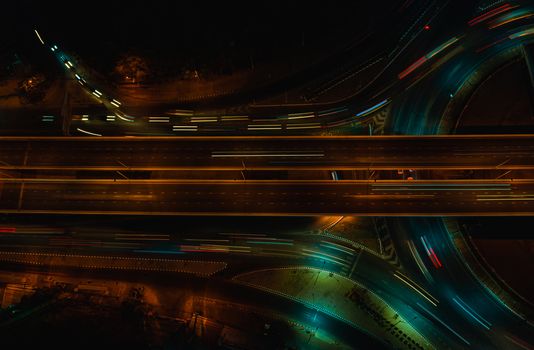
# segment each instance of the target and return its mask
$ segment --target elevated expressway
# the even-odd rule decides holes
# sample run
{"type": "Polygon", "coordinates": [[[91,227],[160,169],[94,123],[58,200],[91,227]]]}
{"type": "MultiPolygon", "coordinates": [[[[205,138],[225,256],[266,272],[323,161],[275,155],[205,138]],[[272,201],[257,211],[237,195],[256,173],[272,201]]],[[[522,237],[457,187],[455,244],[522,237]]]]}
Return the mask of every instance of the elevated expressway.
{"type": "Polygon", "coordinates": [[[86,169],[101,170],[239,170],[360,170],[433,169],[534,169],[534,135],[437,135],[433,136],[348,136],[212,137],[35,137],[0,137],[0,170],[33,169],[82,170],[86,169]]]}
{"type": "Polygon", "coordinates": [[[114,138],[30,138],[10,137],[0,138],[0,168],[2,179],[0,186],[0,212],[166,215],[425,215],[534,215],[534,177],[528,176],[534,167],[534,135],[452,135],[448,136],[249,137],[114,138]],[[365,170],[420,169],[484,169],[521,170],[523,177],[511,179],[420,179],[411,181],[394,179],[340,180],[291,180],[283,179],[265,180],[189,179],[181,177],[179,171],[282,170],[365,170]],[[76,173],[83,170],[100,171],[159,171],[158,178],[133,179],[126,176],[120,177],[79,178],[76,173]]]}

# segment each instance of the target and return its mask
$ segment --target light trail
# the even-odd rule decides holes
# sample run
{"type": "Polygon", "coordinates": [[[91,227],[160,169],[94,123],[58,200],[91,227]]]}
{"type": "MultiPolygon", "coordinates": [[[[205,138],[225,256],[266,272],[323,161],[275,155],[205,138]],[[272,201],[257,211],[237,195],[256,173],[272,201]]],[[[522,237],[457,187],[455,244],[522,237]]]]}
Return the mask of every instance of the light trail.
{"type": "Polygon", "coordinates": [[[515,33],[509,36],[509,40],[510,38],[511,40],[525,36],[532,35],[534,34],[534,28],[532,28],[516,33],[515,33]]]}
{"type": "Polygon", "coordinates": [[[168,123],[170,120],[171,119],[167,116],[149,116],[149,122],[152,123],[168,123]]]}
{"type": "Polygon", "coordinates": [[[470,347],[471,343],[448,325],[433,313],[422,305],[418,303],[415,303],[430,315],[436,320],[444,326],[454,334],[460,339],[468,345],[469,345],[470,347]]]}
{"type": "Polygon", "coordinates": [[[427,59],[431,59],[431,58],[447,48],[459,40],[459,38],[457,37],[453,37],[446,42],[439,46],[435,49],[429,53],[425,56],[427,59]]]}
{"type": "Polygon", "coordinates": [[[519,339],[511,335],[505,335],[505,337],[523,349],[528,350],[533,350],[533,349],[530,344],[521,339],[519,339]]]}
{"type": "Polygon", "coordinates": [[[198,126],[194,125],[193,126],[189,125],[173,125],[172,127],[174,132],[179,131],[198,131],[198,126]]]}
{"type": "Polygon", "coordinates": [[[333,243],[334,242],[321,241],[321,246],[331,249],[333,249],[347,254],[351,254],[351,256],[354,252],[354,249],[353,249],[343,246],[333,243]]]}
{"type": "Polygon", "coordinates": [[[430,259],[434,266],[438,269],[442,267],[442,265],[434,251],[424,236],[421,236],[420,238],[427,253],[430,259]]]}
{"type": "Polygon", "coordinates": [[[389,102],[389,101],[390,100],[386,99],[369,108],[363,111],[356,114],[356,117],[366,116],[367,115],[378,110],[389,102]]]}
{"type": "Polygon", "coordinates": [[[279,151],[280,153],[266,153],[267,151],[257,151],[245,153],[236,153],[240,151],[213,151],[211,155],[212,158],[227,158],[250,157],[324,157],[324,153],[320,152],[314,153],[282,153],[283,151],[279,151]]]}
{"type": "Polygon", "coordinates": [[[289,120],[300,119],[314,118],[316,116],[313,114],[304,113],[302,114],[288,114],[288,118],[289,120]]]}
{"type": "Polygon", "coordinates": [[[321,125],[318,123],[310,123],[306,124],[304,123],[302,124],[288,124],[286,127],[287,130],[302,129],[310,129],[321,128],[321,125]]]}
{"type": "Polygon", "coordinates": [[[193,123],[213,122],[217,122],[217,117],[191,117],[191,118],[190,122],[193,123]]]}
{"type": "Polygon", "coordinates": [[[423,56],[403,71],[397,75],[401,80],[414,71],[436,55],[452,45],[460,39],[457,37],[453,37],[430,52],[424,56],[423,56]]]}
{"type": "Polygon", "coordinates": [[[514,8],[518,6],[513,7],[509,4],[507,3],[503,5],[487,12],[468,21],[468,26],[473,26],[490,18],[494,17],[499,14],[505,12],[514,8]]]}
{"type": "Polygon", "coordinates": [[[115,112],[115,115],[120,119],[124,121],[130,122],[134,122],[134,120],[133,119],[129,119],[127,116],[123,115],[119,112],[115,112]]]}
{"type": "Polygon", "coordinates": [[[252,130],[250,131],[259,130],[280,130],[282,129],[281,125],[277,124],[278,125],[274,125],[266,124],[268,125],[262,124],[260,125],[249,125],[247,126],[247,130],[252,130]]]}
{"type": "Polygon", "coordinates": [[[44,45],[45,43],[41,37],[39,33],[35,28],[34,31],[38,39],[41,43],[42,44],[44,45]]]}
{"type": "Polygon", "coordinates": [[[432,283],[433,279],[428,270],[424,264],[416,248],[414,243],[410,240],[408,240],[407,243],[408,246],[412,255],[424,277],[429,281],[432,283]]]}
{"type": "Polygon", "coordinates": [[[393,273],[394,276],[395,277],[414,290],[420,295],[422,296],[429,302],[434,306],[436,307],[439,302],[439,301],[417,284],[406,276],[400,273],[400,272],[397,272],[393,273]]]}
{"type": "Polygon", "coordinates": [[[463,310],[485,328],[489,331],[491,324],[482,317],[471,308],[457,296],[456,298],[453,298],[453,301],[463,310]]]}
{"type": "Polygon", "coordinates": [[[523,9],[515,11],[514,11],[495,20],[488,26],[489,29],[493,29],[522,19],[528,18],[534,15],[531,11],[523,9]]]}
{"type": "Polygon", "coordinates": [[[102,136],[101,134],[95,133],[90,132],[79,128],[77,128],[77,131],[90,135],[95,136],[102,136]]]}
{"type": "Polygon", "coordinates": [[[267,245],[289,245],[291,246],[295,243],[291,242],[275,241],[247,241],[245,242],[250,244],[267,245]]]}
{"type": "MultiPolygon", "coordinates": [[[[321,255],[308,253],[304,252],[301,252],[302,255],[308,256],[316,259],[328,261],[335,264],[343,266],[348,266],[348,264],[342,263],[338,261],[321,255]]],[[[294,251],[292,255],[294,256],[294,251]]]]}
{"type": "Polygon", "coordinates": [[[230,240],[226,239],[184,239],[184,241],[191,241],[208,242],[230,242],[230,240]]]}
{"type": "Polygon", "coordinates": [[[189,116],[189,117],[193,115],[195,113],[191,110],[180,110],[176,109],[169,112],[166,112],[166,114],[181,116],[189,116]]]}
{"type": "Polygon", "coordinates": [[[311,256],[319,259],[323,259],[345,266],[349,266],[350,262],[346,260],[330,254],[325,253],[303,248],[301,253],[304,255],[311,256]]]}
{"type": "Polygon", "coordinates": [[[423,56],[403,71],[402,72],[398,74],[398,78],[402,80],[404,78],[412,72],[422,65],[428,60],[426,57],[427,56],[423,56]]]}
{"type": "Polygon", "coordinates": [[[244,121],[249,120],[249,117],[247,116],[221,116],[221,121],[244,121]]]}
{"type": "Polygon", "coordinates": [[[326,116],[335,114],[343,112],[348,111],[348,108],[346,107],[338,107],[340,108],[335,108],[326,110],[319,112],[318,111],[318,116],[326,116]]]}

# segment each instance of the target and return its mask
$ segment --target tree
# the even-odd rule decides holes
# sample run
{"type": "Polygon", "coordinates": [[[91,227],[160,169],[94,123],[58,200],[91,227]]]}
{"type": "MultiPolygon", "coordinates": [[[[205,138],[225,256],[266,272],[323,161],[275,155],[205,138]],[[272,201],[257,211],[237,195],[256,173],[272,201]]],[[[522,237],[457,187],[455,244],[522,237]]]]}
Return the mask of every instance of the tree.
{"type": "Polygon", "coordinates": [[[138,83],[144,81],[148,77],[149,71],[148,65],[144,59],[138,56],[131,55],[121,58],[117,63],[115,69],[115,73],[119,76],[120,80],[125,82],[132,83],[138,83]]]}
{"type": "Polygon", "coordinates": [[[42,74],[35,74],[19,82],[18,89],[19,95],[23,103],[35,103],[43,99],[46,93],[46,77],[42,74]]]}

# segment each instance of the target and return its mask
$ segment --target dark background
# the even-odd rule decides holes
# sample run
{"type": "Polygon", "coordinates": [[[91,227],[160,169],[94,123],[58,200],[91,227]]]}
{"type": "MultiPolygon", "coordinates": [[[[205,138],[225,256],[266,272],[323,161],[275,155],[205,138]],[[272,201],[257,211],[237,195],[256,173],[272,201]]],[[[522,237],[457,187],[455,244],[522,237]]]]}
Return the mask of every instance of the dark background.
{"type": "Polygon", "coordinates": [[[4,20],[1,40],[3,48],[19,45],[35,40],[33,29],[37,28],[46,42],[53,42],[66,49],[77,54],[93,67],[103,73],[110,72],[120,56],[135,54],[164,66],[180,65],[195,69],[209,69],[224,74],[259,63],[281,60],[294,55],[318,55],[337,46],[354,41],[372,31],[387,30],[387,17],[395,14],[405,1],[401,0],[349,1],[329,1],[318,4],[304,1],[250,1],[246,2],[210,1],[70,1],[45,1],[23,0],[2,3],[4,20]]]}

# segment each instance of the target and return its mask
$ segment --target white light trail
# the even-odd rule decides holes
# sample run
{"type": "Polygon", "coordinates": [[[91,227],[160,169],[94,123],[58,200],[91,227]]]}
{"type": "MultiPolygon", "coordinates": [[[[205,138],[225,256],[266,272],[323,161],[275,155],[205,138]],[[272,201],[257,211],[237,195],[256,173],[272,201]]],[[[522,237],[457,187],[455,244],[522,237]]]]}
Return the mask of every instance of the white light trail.
{"type": "Polygon", "coordinates": [[[77,127],[77,131],[90,135],[95,136],[103,136],[100,134],[94,133],[78,128],[77,127]]]}
{"type": "Polygon", "coordinates": [[[37,37],[41,43],[42,44],[44,45],[45,44],[40,35],[38,31],[35,29],[34,31],[37,37]]]}

